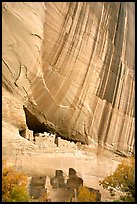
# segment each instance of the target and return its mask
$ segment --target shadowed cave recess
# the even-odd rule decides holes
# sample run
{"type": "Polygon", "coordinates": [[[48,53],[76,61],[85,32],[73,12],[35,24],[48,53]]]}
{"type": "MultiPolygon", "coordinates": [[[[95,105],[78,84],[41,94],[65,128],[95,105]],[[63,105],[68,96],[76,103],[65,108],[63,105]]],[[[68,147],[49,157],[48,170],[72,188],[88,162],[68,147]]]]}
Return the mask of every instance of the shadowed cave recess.
{"type": "Polygon", "coordinates": [[[38,120],[36,116],[34,116],[24,105],[23,108],[25,113],[26,119],[26,123],[28,127],[28,129],[32,130],[34,133],[38,133],[49,132],[48,128],[42,123],[38,120]]]}
{"type": "MultiPolygon", "coordinates": [[[[29,130],[33,131],[33,135],[37,134],[38,133],[42,133],[46,132],[49,133],[54,134],[58,137],[67,141],[73,141],[75,143],[80,141],[68,139],[64,136],[64,137],[57,132],[51,127],[49,127],[49,126],[45,124],[40,122],[35,115],[34,115],[24,106],[23,105],[23,109],[25,113],[26,120],[26,124],[29,130]]],[[[26,136],[26,129],[22,129],[24,130],[19,130],[19,134],[23,137],[25,138],[26,136]]],[[[81,142],[80,140],[81,144],[84,144],[81,142]]]]}
{"type": "MultiPolygon", "coordinates": [[[[72,140],[68,138],[65,138],[67,137],[60,134],[59,133],[59,132],[54,129],[54,128],[47,124],[41,123],[36,116],[29,111],[27,107],[23,106],[23,109],[25,113],[26,121],[26,125],[29,130],[33,131],[33,141],[35,141],[35,136],[39,136],[39,133],[45,133],[43,132],[51,133],[48,135],[52,134],[56,135],[56,138],[60,137],[62,139],[67,141],[74,142],[76,144],[78,142],[80,142],[80,144],[86,144],[81,141],[76,140],[72,140]]],[[[27,133],[26,129],[22,129],[24,130],[19,130],[19,133],[21,137],[26,138],[27,138],[27,133]]],[[[110,149],[109,150],[114,152],[114,153],[125,157],[126,155],[121,152],[117,149],[115,151],[110,149]]],[[[57,145],[55,141],[53,142],[57,145]]],[[[134,155],[134,150],[132,154],[134,155]]],[[[98,145],[100,146],[99,142],[98,145]]]]}

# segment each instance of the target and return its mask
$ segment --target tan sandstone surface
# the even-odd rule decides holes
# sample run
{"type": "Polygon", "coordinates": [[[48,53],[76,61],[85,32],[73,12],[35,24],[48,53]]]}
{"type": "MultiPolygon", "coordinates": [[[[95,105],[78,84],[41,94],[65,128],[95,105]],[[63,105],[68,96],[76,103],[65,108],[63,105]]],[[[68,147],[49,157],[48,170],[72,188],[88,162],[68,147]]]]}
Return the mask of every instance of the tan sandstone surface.
{"type": "Polygon", "coordinates": [[[134,138],[134,91],[135,33],[135,28],[134,3],[126,2],[48,2],[3,2],[2,7],[2,78],[3,113],[2,119],[10,124],[14,125],[21,131],[28,125],[31,130],[38,131],[43,127],[65,138],[82,142],[88,144],[90,138],[110,149],[116,149],[128,155],[133,152],[134,138]],[[23,106],[34,115],[42,125],[31,122],[30,114],[26,113],[29,121],[27,125],[23,106]]]}
{"type": "Polygon", "coordinates": [[[98,180],[113,172],[123,157],[116,156],[116,153],[129,156],[134,152],[135,132],[135,79],[134,75],[135,61],[135,7],[134,2],[2,2],[2,156],[12,165],[29,175],[44,175],[53,176],[56,169],[61,169],[67,173],[70,167],[81,173],[85,183],[99,189],[98,180]],[[37,138],[39,142],[35,144],[32,141],[33,133],[39,133],[50,132],[57,135],[62,138],[69,140],[67,149],[60,146],[58,149],[54,144],[50,146],[41,137],[37,138]],[[82,143],[80,149],[73,146],[73,141],[82,143]],[[112,152],[102,149],[101,146],[111,150],[112,152]]]}

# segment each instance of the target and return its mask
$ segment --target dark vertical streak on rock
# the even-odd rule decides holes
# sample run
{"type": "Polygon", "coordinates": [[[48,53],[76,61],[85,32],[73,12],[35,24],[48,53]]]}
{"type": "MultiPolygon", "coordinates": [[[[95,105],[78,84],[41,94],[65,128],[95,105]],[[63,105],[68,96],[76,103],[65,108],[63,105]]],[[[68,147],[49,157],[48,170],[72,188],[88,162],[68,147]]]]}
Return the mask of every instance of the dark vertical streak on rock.
{"type": "Polygon", "coordinates": [[[119,70],[119,74],[117,76],[117,81],[116,86],[115,84],[116,90],[114,96],[114,100],[112,102],[112,107],[115,107],[116,100],[119,87],[119,85],[121,77],[122,67],[122,63],[120,63],[119,70]]]}
{"type": "Polygon", "coordinates": [[[121,2],[120,4],[118,16],[117,24],[114,38],[114,44],[116,47],[116,42],[118,30],[119,24],[121,22],[119,22],[121,10],[121,2]]]}
{"type": "Polygon", "coordinates": [[[124,77],[125,71],[124,69],[123,77],[122,86],[119,99],[118,106],[118,110],[120,105],[122,94],[124,83],[124,77]]]}

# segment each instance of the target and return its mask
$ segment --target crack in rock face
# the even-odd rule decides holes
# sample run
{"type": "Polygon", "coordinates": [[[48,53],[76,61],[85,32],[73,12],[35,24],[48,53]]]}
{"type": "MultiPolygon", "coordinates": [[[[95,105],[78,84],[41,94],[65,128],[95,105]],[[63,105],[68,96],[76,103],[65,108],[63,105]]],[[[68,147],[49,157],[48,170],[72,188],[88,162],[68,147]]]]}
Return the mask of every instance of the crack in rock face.
{"type": "Polygon", "coordinates": [[[2,79],[3,89],[2,93],[3,101],[3,112],[2,119],[10,124],[14,125],[21,131],[28,125],[31,130],[35,128],[35,132],[39,132],[47,130],[57,134],[63,138],[85,144],[89,144],[93,141],[98,144],[115,152],[120,152],[125,155],[129,155],[134,152],[135,130],[135,101],[135,79],[134,75],[135,61],[135,6],[134,2],[42,2],[2,2],[2,9],[2,79]],[[26,116],[23,109],[23,105],[26,109],[26,116]]]}

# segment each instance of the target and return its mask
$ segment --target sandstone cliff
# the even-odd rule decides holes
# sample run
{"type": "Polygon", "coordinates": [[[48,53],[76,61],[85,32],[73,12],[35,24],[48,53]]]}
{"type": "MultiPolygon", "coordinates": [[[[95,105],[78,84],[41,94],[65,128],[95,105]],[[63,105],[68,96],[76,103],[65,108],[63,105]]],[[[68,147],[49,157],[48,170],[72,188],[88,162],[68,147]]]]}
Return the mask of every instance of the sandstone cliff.
{"type": "Polygon", "coordinates": [[[88,144],[93,141],[115,151],[117,150],[128,155],[133,150],[134,144],[134,126],[135,118],[134,111],[135,81],[134,77],[135,55],[135,16],[134,3],[124,2],[56,2],[5,2],[2,6],[2,110],[2,120],[7,123],[17,128],[17,131],[25,130],[27,127],[35,132],[49,131],[54,132],[64,138],[88,144]]]}

